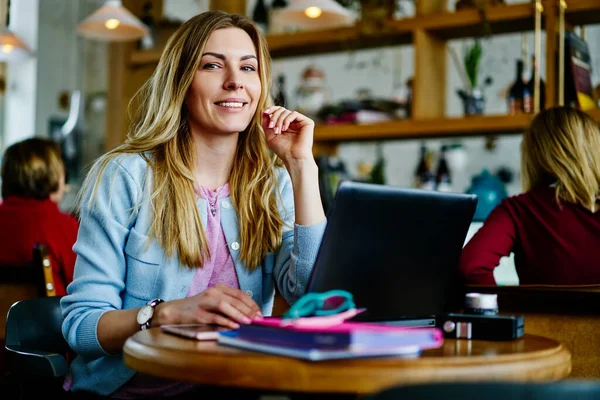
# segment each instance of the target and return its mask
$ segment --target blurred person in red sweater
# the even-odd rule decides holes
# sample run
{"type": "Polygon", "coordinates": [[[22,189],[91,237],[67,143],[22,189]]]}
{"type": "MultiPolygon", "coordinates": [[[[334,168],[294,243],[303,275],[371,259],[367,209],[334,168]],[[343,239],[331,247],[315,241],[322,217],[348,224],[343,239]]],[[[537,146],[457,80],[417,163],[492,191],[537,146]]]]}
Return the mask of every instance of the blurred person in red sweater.
{"type": "Polygon", "coordinates": [[[600,216],[599,210],[600,180],[600,127],[589,115],[582,111],[568,107],[554,107],[541,112],[534,118],[529,128],[524,134],[521,147],[521,160],[523,193],[506,199],[493,210],[476,233],[465,246],[462,252],[459,269],[467,284],[495,285],[494,270],[502,257],[514,253],[515,268],[521,284],[575,285],[590,284],[600,284],[600,216]]]}
{"type": "Polygon", "coordinates": [[[0,265],[13,264],[23,264],[33,261],[33,248],[36,243],[46,244],[52,265],[56,294],[60,296],[66,294],[66,286],[72,281],[75,260],[76,256],[72,249],[77,236],[79,224],[76,218],[58,209],[65,192],[65,169],[59,145],[50,139],[35,137],[8,146],[4,154],[1,168],[2,190],[2,201],[0,205],[0,265]]]}

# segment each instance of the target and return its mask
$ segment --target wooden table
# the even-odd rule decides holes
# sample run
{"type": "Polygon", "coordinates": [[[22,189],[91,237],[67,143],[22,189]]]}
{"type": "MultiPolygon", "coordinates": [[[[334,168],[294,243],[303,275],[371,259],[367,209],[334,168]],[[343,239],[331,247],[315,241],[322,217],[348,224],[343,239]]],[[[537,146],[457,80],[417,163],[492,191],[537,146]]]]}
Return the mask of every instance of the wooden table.
{"type": "Polygon", "coordinates": [[[502,342],[446,339],[442,348],[424,351],[418,358],[391,357],[313,362],[291,358],[241,350],[219,345],[214,342],[200,342],[164,333],[158,328],[138,332],[127,340],[124,346],[124,362],[131,368],[137,371],[161,377],[191,381],[203,384],[256,389],[268,392],[340,393],[357,394],[372,393],[394,385],[436,382],[497,380],[504,381],[533,381],[558,380],[567,377],[571,370],[571,353],[557,341],[538,336],[528,335],[515,341],[502,342]]]}

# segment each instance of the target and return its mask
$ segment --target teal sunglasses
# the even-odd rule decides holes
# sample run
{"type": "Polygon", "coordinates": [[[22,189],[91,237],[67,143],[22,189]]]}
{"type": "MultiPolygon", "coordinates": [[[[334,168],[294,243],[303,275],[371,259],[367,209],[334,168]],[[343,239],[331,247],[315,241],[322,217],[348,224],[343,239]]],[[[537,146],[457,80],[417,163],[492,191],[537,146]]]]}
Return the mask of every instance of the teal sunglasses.
{"type": "Polygon", "coordinates": [[[282,317],[284,319],[290,319],[315,316],[327,316],[337,314],[350,309],[356,308],[352,294],[344,290],[332,290],[327,292],[317,293],[307,293],[294,303],[282,317]]]}

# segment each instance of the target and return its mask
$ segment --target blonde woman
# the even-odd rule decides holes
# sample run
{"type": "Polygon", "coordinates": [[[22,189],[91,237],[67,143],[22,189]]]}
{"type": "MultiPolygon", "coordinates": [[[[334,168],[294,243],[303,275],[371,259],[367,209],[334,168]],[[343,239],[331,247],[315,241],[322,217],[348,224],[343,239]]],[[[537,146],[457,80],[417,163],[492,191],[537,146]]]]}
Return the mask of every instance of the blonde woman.
{"type": "Polygon", "coordinates": [[[561,285],[600,284],[600,258],[597,253],[600,248],[600,217],[598,197],[600,193],[600,127],[587,113],[568,107],[556,107],[543,111],[537,115],[524,135],[522,143],[522,180],[524,193],[506,199],[491,212],[481,228],[464,247],[460,262],[460,270],[467,283],[495,285],[493,272],[501,257],[514,253],[515,264],[520,284],[544,284],[561,285]]]}
{"type": "Polygon", "coordinates": [[[166,324],[207,323],[234,328],[271,313],[276,286],[290,304],[304,294],[326,223],[318,187],[318,172],[312,153],[314,121],[296,112],[270,105],[270,59],[265,41],[249,18],[216,11],[200,14],[187,21],[170,38],[152,77],[136,95],[139,106],[126,142],[97,161],[87,177],[82,192],[80,212],[81,232],[73,249],[77,254],[75,277],[61,303],[64,315],[63,334],[78,355],[73,361],[64,389],[124,398],[177,396],[195,389],[191,384],[156,379],[135,373],[124,365],[120,353],[125,340],[137,331],[166,324]]]}

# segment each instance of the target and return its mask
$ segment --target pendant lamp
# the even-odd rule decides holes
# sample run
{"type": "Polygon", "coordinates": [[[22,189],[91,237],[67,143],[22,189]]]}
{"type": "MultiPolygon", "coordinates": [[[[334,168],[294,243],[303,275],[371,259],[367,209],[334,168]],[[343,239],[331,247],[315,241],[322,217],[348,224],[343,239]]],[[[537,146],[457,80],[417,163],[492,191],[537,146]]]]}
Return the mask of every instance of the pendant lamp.
{"type": "Polygon", "coordinates": [[[104,5],[80,23],[77,30],[80,35],[90,39],[121,42],[128,41],[135,41],[140,39],[149,33],[149,29],[132,13],[123,7],[120,0],[108,0],[104,5]]]}
{"type": "Polygon", "coordinates": [[[4,28],[0,34],[0,61],[11,61],[23,59],[30,55],[31,51],[25,43],[8,28],[4,28]]]}
{"type": "Polygon", "coordinates": [[[10,28],[10,1],[5,1],[0,6],[0,13],[5,19],[0,27],[0,62],[20,60],[26,58],[31,55],[32,51],[30,49],[10,28]]]}
{"type": "Polygon", "coordinates": [[[288,6],[280,10],[277,17],[289,24],[306,29],[324,29],[351,25],[355,19],[354,14],[333,0],[292,0],[288,6]]]}

